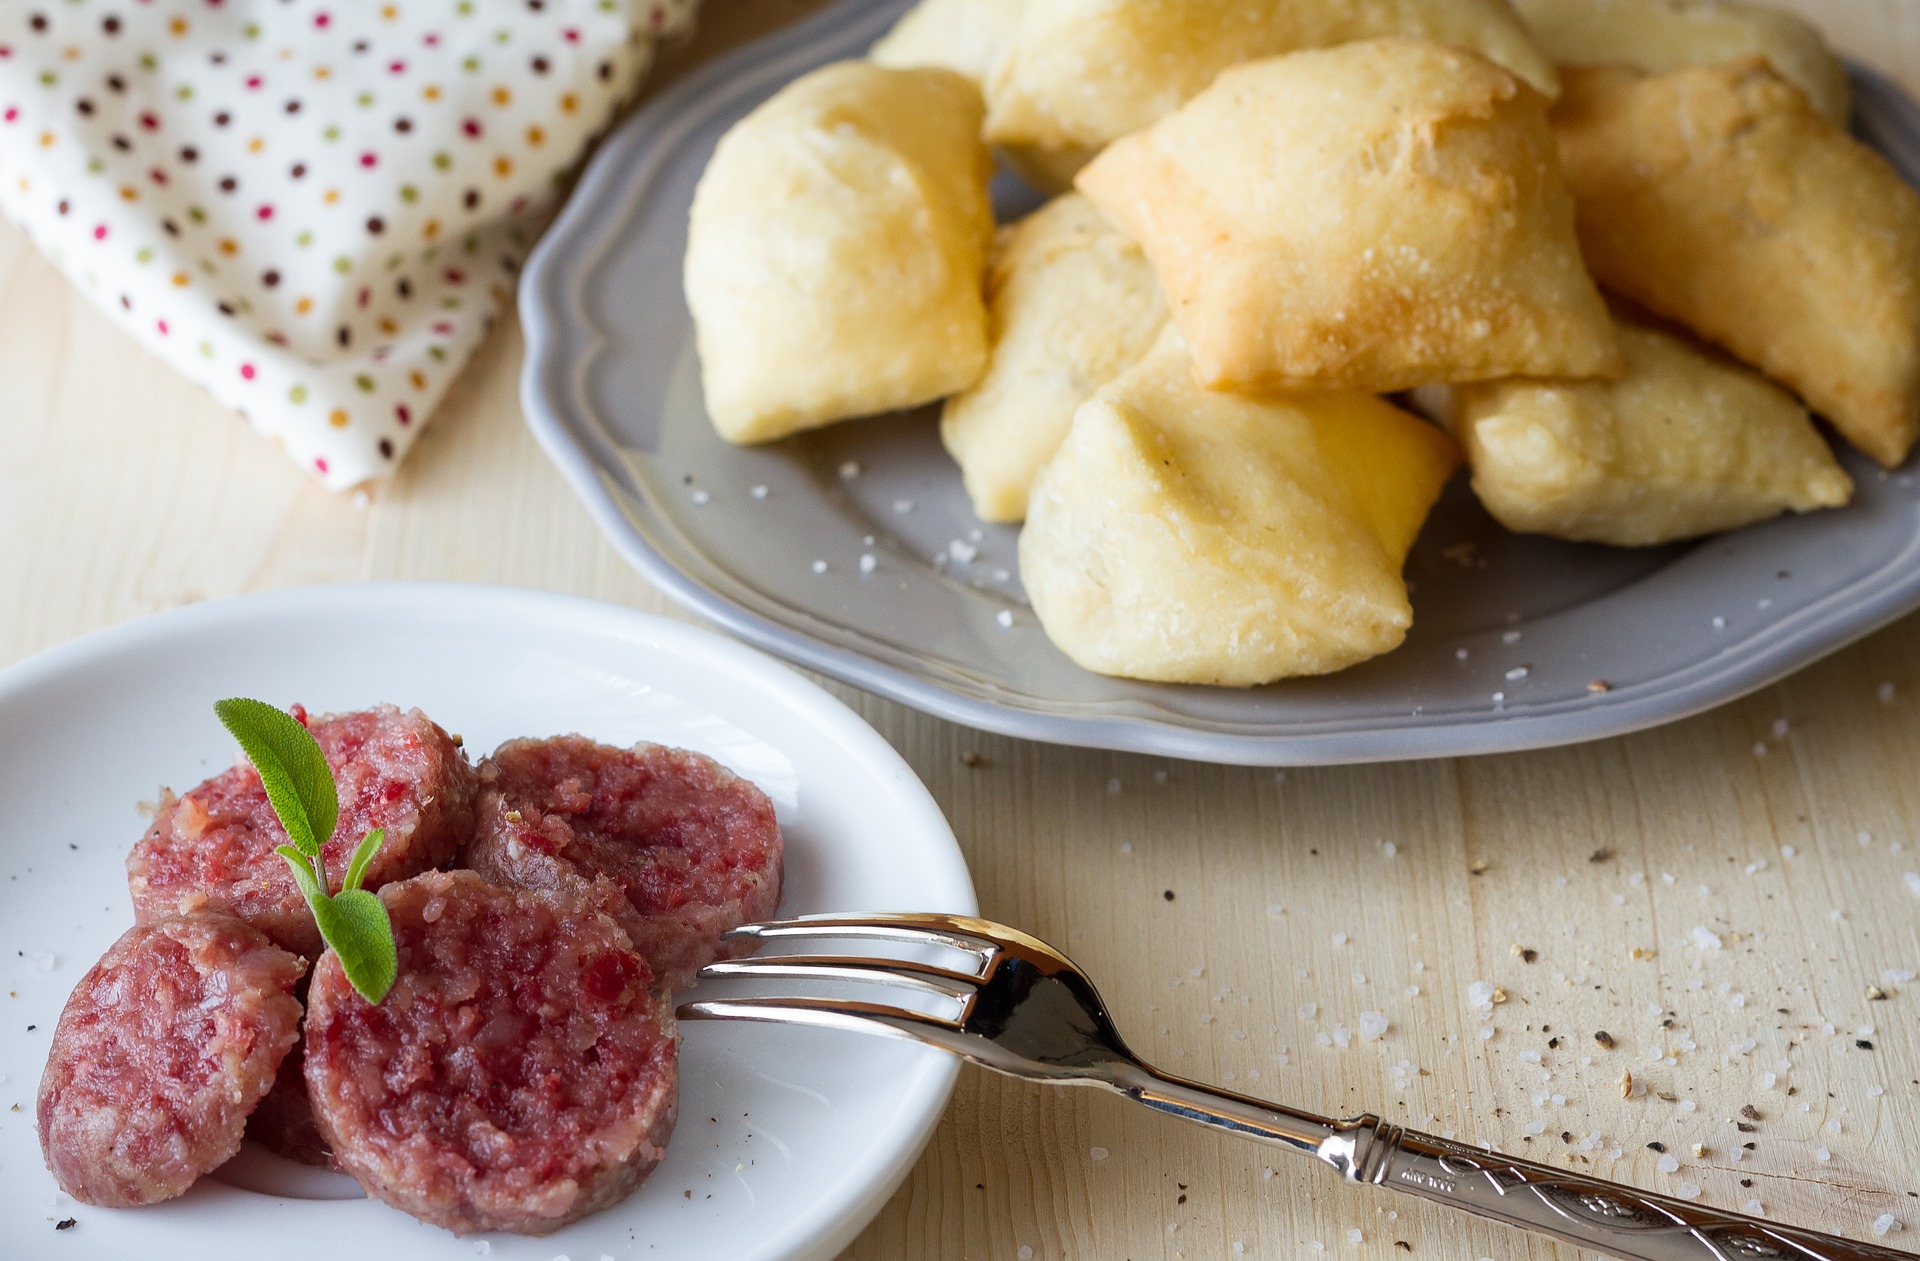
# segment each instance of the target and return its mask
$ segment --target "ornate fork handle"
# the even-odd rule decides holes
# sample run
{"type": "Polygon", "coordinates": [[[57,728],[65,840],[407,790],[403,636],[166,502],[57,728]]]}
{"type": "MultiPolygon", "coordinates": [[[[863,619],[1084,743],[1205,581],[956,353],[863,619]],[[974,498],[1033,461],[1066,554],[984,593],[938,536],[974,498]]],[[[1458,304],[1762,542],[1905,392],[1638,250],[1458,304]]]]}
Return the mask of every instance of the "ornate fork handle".
{"type": "Polygon", "coordinates": [[[1654,1261],[1916,1261],[1911,1254],[1747,1218],[1410,1131],[1369,1116],[1346,1124],[1321,1146],[1321,1155],[1352,1180],[1390,1187],[1529,1230],[1540,1231],[1616,1257],[1654,1261]]]}

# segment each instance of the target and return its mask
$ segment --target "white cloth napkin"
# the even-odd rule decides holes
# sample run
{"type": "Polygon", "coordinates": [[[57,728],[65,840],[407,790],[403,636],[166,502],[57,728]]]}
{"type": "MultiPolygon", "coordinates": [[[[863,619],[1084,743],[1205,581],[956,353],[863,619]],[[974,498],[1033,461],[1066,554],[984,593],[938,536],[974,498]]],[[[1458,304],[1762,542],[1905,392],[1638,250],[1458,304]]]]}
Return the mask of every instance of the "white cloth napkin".
{"type": "Polygon", "coordinates": [[[234,409],[333,489],[391,472],[511,292],[520,261],[564,174],[643,76],[658,38],[690,24],[693,0],[8,0],[0,4],[0,207],[64,273],[149,348],[234,409]]]}

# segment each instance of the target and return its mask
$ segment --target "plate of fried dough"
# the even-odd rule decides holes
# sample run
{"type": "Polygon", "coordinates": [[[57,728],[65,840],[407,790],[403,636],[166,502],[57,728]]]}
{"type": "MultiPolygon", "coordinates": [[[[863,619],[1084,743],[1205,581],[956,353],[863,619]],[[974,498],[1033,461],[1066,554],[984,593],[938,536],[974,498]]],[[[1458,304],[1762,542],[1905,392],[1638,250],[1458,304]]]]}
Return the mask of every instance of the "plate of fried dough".
{"type": "Polygon", "coordinates": [[[536,435],[625,557],[671,597],[743,638],[812,668],[964,724],[1027,738],[1241,764],[1314,764],[1497,752],[1610,736],[1690,715],[1772,682],[1920,605],[1920,489],[1906,468],[1920,420],[1920,109],[1884,76],[1842,62],[1803,18],[1735,0],[844,0],[717,61],[651,101],[608,138],[523,277],[524,406],[536,435]]]}

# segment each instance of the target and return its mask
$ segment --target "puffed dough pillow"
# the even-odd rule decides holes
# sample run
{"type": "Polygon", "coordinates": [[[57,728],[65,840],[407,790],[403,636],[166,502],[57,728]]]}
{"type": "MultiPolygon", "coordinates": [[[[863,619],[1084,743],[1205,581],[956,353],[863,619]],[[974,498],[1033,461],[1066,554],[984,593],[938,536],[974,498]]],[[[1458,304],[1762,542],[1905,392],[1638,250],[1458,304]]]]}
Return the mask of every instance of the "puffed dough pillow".
{"type": "Polygon", "coordinates": [[[1566,175],[1577,199],[1580,240],[1587,261],[1601,282],[1723,347],[1793,389],[1858,448],[1889,468],[1902,463],[1920,432],[1920,197],[1885,160],[1816,111],[1805,94],[1778,76],[1762,58],[1647,77],[1621,67],[1573,72],[1568,97],[1554,115],[1566,175]]]}
{"type": "Polygon", "coordinates": [[[1037,480],[1018,551],[1023,583],[1047,635],[1078,664],[1095,672],[1145,680],[1243,686],[1340,669],[1397,647],[1412,621],[1401,567],[1420,526],[1460,457],[1444,432],[1369,395],[1333,393],[1262,399],[1196,388],[1178,332],[1169,327],[1148,356],[1080,407],[1064,444],[1037,480]]]}
{"type": "Polygon", "coordinates": [[[995,143],[1096,149],[1170,114],[1234,64],[1284,53],[1391,35],[1425,38],[1474,50],[1506,67],[1549,97],[1558,90],[1554,66],[1535,46],[1505,0],[1027,0],[1009,41],[987,75],[988,138],[995,143]]]}
{"type": "Polygon", "coordinates": [[[1757,374],[1672,334],[1621,319],[1617,331],[1629,367],[1626,377],[1614,382],[1503,381],[1455,387],[1449,424],[1464,446],[1479,499],[1495,519],[1514,531],[1625,546],[1653,545],[1742,526],[1786,511],[1803,512],[1848,503],[1853,486],[1798,400],[1757,374]]]}
{"type": "Polygon", "coordinates": [[[1654,73],[1762,54],[1785,79],[1802,88],[1822,114],[1844,127],[1849,117],[1850,88],[1845,68],[1816,27],[1796,14],[1766,5],[1732,0],[1515,0],[1515,7],[1543,51],[1556,62],[1571,65],[1627,64],[1654,73]]]}
{"type": "Polygon", "coordinates": [[[1140,240],[1156,270],[1205,386],[1240,390],[1347,389],[1386,392],[1422,384],[1526,375],[1581,377],[1616,374],[1622,369],[1604,304],[1583,266],[1543,98],[1507,72],[1477,56],[1424,41],[1393,39],[1300,53],[1237,66],[1168,118],[1109,147],[1078,176],[1077,185],[1110,217],[1140,240]]]}
{"type": "Polygon", "coordinates": [[[762,442],[841,419],[918,405],[973,384],[986,364],[986,322],[981,282],[993,225],[986,189],[991,162],[977,135],[983,110],[977,90],[962,75],[940,68],[897,70],[843,61],[797,79],[736,124],[721,140],[692,200],[684,284],[695,325],[707,409],[720,436],[737,443],[762,442]]]}
{"type": "MultiPolygon", "coordinates": [[[[1028,0],[920,0],[868,53],[875,63],[892,67],[943,66],[963,74],[983,88],[990,70],[1013,33],[1028,0]]],[[[1008,165],[1027,182],[1050,196],[1071,188],[1073,177],[1094,155],[1097,149],[1080,146],[1055,146],[1010,142],[998,146],[1008,165]]]]}
{"type": "Polygon", "coordinates": [[[1078,406],[1097,389],[1145,355],[1166,320],[1166,309],[1151,267],[1138,246],[1104,219],[1083,196],[1068,193],[1003,231],[989,274],[990,361],[985,375],[973,388],[946,400],[941,422],[942,441],[960,464],[976,514],[987,521],[1020,521],[1024,516],[1033,479],[1064,437],[1078,406]]]}
{"type": "Polygon", "coordinates": [[[920,0],[870,49],[869,58],[877,64],[894,68],[941,66],[962,74],[979,86],[1010,35],[1027,0],[920,0]]]}

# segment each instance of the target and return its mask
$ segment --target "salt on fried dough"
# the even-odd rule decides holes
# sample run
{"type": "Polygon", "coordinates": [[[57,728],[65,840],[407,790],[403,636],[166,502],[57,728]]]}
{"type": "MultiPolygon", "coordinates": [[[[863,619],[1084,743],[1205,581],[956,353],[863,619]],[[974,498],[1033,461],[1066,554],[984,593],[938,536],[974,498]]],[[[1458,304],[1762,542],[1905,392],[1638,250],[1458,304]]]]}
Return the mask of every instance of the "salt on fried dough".
{"type": "Polygon", "coordinates": [[[1153,263],[1204,386],[1239,390],[1354,389],[1383,393],[1423,384],[1527,375],[1578,377],[1616,374],[1622,369],[1604,304],[1583,266],[1543,98],[1507,72],[1473,54],[1418,40],[1388,39],[1273,58],[1232,68],[1175,114],[1108,147],[1076,180],[1101,210],[1139,240],[1153,263]]]}
{"type": "Polygon", "coordinates": [[[1036,483],[1018,549],[1023,583],[1046,633],[1075,663],[1099,673],[1146,680],[1240,686],[1337,670],[1395,648],[1412,622],[1401,566],[1426,516],[1460,456],[1444,432],[1368,394],[1334,393],[1258,399],[1197,388],[1178,331],[1168,326],[1148,356],[1080,406],[1065,442],[1036,483]]]}
{"type": "Polygon", "coordinates": [[[1027,0],[1006,46],[986,78],[988,139],[995,143],[1098,149],[1128,133],[1157,121],[1206,88],[1222,70],[1244,61],[1390,35],[1426,38],[1478,51],[1550,96],[1558,90],[1553,64],[1537,49],[1505,0],[1027,0]]]}
{"type": "Polygon", "coordinates": [[[941,421],[942,441],[960,464],[975,511],[985,521],[1019,521],[1024,517],[1032,481],[1064,437],[1077,407],[1099,387],[1142,358],[1166,321],[1166,309],[1151,267],[1137,245],[1102,217],[1082,195],[1068,193],[1002,231],[989,272],[989,365],[978,385],[946,400],[941,421]]]}
{"type": "Polygon", "coordinates": [[[992,163],[978,136],[983,107],[976,88],[958,73],[938,68],[900,70],[842,61],[801,77],[757,108],[723,137],[695,192],[690,217],[684,284],[695,326],[707,410],[721,436],[735,443],[760,443],[845,418],[913,406],[968,387],[984,369],[987,351],[982,278],[993,226],[986,186],[992,163]]]}
{"type": "Polygon", "coordinates": [[[1735,528],[1790,511],[1799,513],[1847,504],[1853,485],[1797,399],[1756,373],[1685,338],[1616,313],[1617,332],[1629,370],[1619,381],[1544,381],[1520,379],[1454,387],[1448,423],[1464,447],[1478,497],[1493,517],[1513,531],[1624,546],[1648,546],[1735,528]]]}
{"type": "Polygon", "coordinates": [[[1569,65],[1624,63],[1655,74],[1688,66],[1716,64],[1752,55],[1763,55],[1781,76],[1803,89],[1820,112],[1843,127],[1849,118],[1850,90],[1846,70],[1817,28],[1798,15],[1769,5],[1732,0],[1514,0],[1515,7],[1544,53],[1558,63],[1569,65]]]}
{"type": "Polygon", "coordinates": [[[1027,0],[920,0],[869,51],[871,61],[892,68],[939,66],[961,73],[979,86],[1010,35],[1027,0]]]}
{"type": "Polygon", "coordinates": [[[1714,342],[1793,389],[1854,445],[1888,467],[1902,463],[1920,432],[1920,197],[1885,160],[1814,110],[1807,97],[1757,57],[1645,77],[1620,68],[1572,72],[1567,97],[1553,114],[1563,162],[1575,195],[1582,253],[1601,282],[1714,342]]]}

